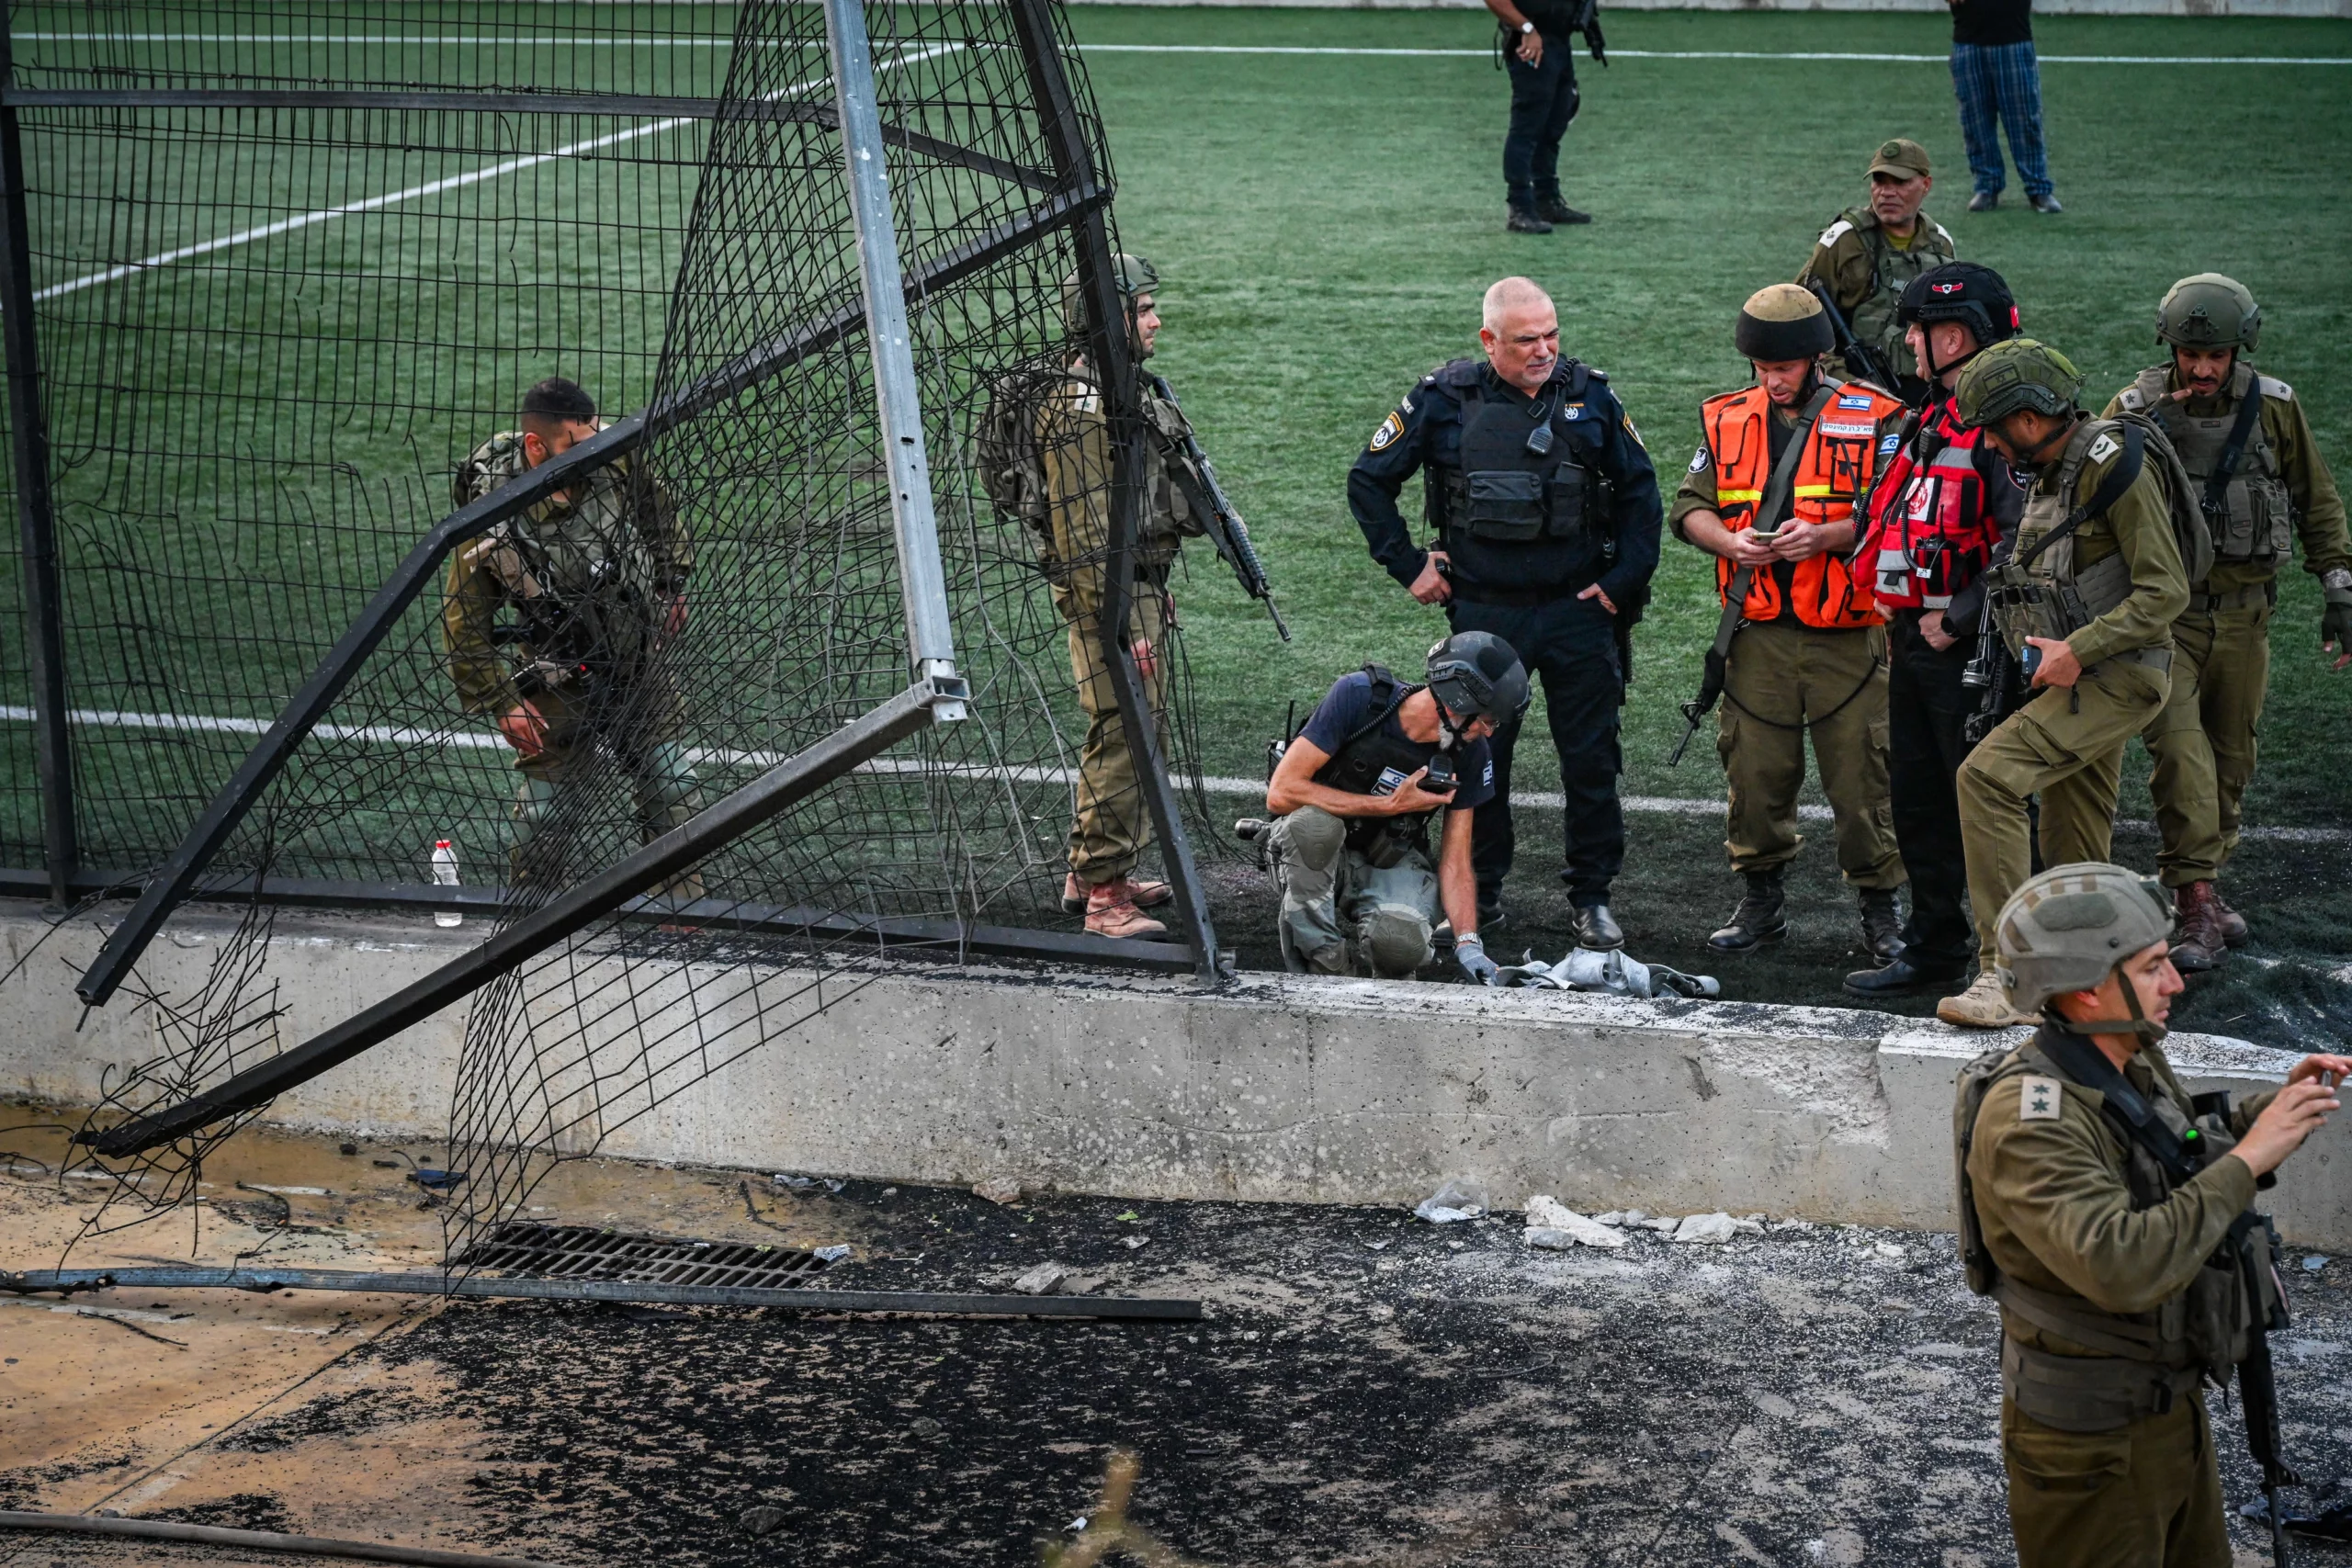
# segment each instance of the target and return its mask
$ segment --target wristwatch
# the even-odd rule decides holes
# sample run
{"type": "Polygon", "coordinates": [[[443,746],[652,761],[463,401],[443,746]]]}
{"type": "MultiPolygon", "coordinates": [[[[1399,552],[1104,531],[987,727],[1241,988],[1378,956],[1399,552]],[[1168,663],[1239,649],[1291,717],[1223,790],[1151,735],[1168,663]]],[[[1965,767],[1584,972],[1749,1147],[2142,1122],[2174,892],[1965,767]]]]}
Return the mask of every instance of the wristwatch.
{"type": "Polygon", "coordinates": [[[1522,35],[1532,34],[1537,30],[1532,20],[1523,20],[1520,25],[1519,30],[1522,35]]]}

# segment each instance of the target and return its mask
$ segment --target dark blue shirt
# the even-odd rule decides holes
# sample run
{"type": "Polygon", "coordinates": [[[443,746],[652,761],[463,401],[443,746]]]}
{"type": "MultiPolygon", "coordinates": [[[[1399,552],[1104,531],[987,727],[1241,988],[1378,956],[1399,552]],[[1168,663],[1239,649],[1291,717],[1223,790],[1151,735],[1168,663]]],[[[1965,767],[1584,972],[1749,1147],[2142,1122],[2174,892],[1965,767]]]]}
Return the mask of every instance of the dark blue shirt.
{"type": "MultiPolygon", "coordinates": [[[[1351,737],[1369,722],[1376,707],[1372,678],[1361,671],[1342,677],[1329,692],[1301,729],[1301,737],[1328,755],[1337,755],[1351,737]]],[[[1483,805],[1494,797],[1494,769],[1488,739],[1481,739],[1459,742],[1453,750],[1458,784],[1446,808],[1464,811],[1483,805]]],[[[1394,710],[1383,720],[1380,734],[1406,745],[1419,745],[1406,734],[1394,710]]],[[[1392,795],[1408,774],[1390,768],[1370,793],[1379,795],[1392,795]]]]}
{"type": "MultiPolygon", "coordinates": [[[[1563,358],[1544,395],[1556,398],[1551,427],[1577,462],[1610,481],[1613,498],[1611,551],[1594,542],[1584,547],[1583,558],[1556,562],[1549,558],[1560,547],[1552,544],[1493,547],[1496,551],[1524,550],[1534,574],[1513,573],[1510,580],[1484,585],[1516,590],[1547,581],[1546,567],[1567,570],[1566,593],[1596,581],[1623,614],[1646,604],[1647,585],[1658,564],[1663,508],[1656,474],[1641,439],[1601,373],[1563,358]],[[1579,372],[1587,378],[1580,396],[1564,395],[1579,372]]],[[[1463,415],[1458,391],[1444,380],[1452,365],[1428,374],[1378,428],[1349,473],[1349,504],[1374,557],[1400,584],[1410,587],[1428,561],[1396,503],[1406,481],[1426,465],[1458,468],[1463,415]]],[[[1532,400],[1481,366],[1484,396],[1526,408],[1532,400]]],[[[1475,604],[1478,583],[1469,580],[1456,558],[1455,595],[1475,604]]]]}

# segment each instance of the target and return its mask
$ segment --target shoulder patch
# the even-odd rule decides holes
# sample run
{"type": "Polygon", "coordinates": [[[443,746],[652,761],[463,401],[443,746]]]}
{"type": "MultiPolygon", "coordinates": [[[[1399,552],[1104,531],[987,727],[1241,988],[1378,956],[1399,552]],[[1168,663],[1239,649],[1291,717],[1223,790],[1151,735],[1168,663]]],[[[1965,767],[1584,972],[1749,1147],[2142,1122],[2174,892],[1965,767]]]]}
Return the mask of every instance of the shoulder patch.
{"type": "Polygon", "coordinates": [[[2062,1120],[2063,1088],[2058,1080],[2048,1076],[2029,1074],[2022,1077],[2020,1082],[2019,1122],[2057,1121],[2062,1120]]]}
{"type": "Polygon", "coordinates": [[[1705,472],[1712,465],[1712,455],[1708,447],[1702,443],[1697,448],[1688,466],[1688,471],[1694,475],[1705,472]]]}
{"type": "Polygon", "coordinates": [[[1929,224],[1937,235],[1943,243],[1944,246],[1948,251],[1956,250],[1956,245],[1948,231],[1939,222],[1929,220],[1929,224]]]}
{"type": "Polygon", "coordinates": [[[1832,246],[1843,236],[1855,231],[1855,226],[1851,220],[1841,217],[1822,231],[1816,243],[1821,246],[1832,246]]]}
{"type": "Polygon", "coordinates": [[[1584,367],[1591,378],[1606,382],[1608,378],[1607,373],[1600,368],[1589,365],[1584,367]]]}
{"type": "Polygon", "coordinates": [[[1565,421],[1574,422],[1582,419],[1586,412],[1586,405],[1582,402],[1576,402],[1566,405],[1561,411],[1560,417],[1565,421]]]}
{"type": "Polygon", "coordinates": [[[1626,434],[1646,454],[1646,445],[1631,417],[1621,410],[1619,422],[1626,434]]]}
{"type": "Polygon", "coordinates": [[[2125,410],[2135,412],[2143,412],[2146,406],[2146,398],[2136,382],[2122,389],[2118,395],[2119,404],[2125,410]]]}
{"type": "Polygon", "coordinates": [[[1368,449],[1373,452],[1381,452],[1403,435],[1404,425],[1400,412],[1391,412],[1371,437],[1368,449]]]}
{"type": "Polygon", "coordinates": [[[2291,387],[2285,382],[2265,376],[2257,376],[2257,384],[2263,395],[2281,400],[2291,400],[2294,395],[2291,387]]]}
{"type": "Polygon", "coordinates": [[[2111,433],[2102,433],[2094,440],[2086,455],[2088,462],[2104,462],[2117,454],[2120,449],[2120,445],[2111,433]]]}

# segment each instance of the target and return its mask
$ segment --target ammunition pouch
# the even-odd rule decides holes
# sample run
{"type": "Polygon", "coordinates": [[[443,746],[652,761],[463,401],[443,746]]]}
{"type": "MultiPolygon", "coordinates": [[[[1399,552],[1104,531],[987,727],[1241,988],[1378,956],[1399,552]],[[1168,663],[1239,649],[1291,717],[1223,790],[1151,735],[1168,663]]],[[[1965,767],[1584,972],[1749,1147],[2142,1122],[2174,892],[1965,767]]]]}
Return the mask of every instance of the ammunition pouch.
{"type": "Polygon", "coordinates": [[[1462,531],[1477,539],[1499,543],[1527,544],[1544,539],[1573,541],[1586,537],[1589,512],[1596,510],[1591,493],[1598,486],[1587,469],[1564,462],[1548,473],[1527,468],[1490,469],[1446,472],[1442,487],[1442,527],[1462,531]]]}
{"type": "Polygon", "coordinates": [[[2110,1432],[2146,1417],[2169,1412],[2178,1402],[2192,1395],[2203,1379],[2199,1369],[2175,1371],[2147,1362],[2108,1357],[2068,1357],[2046,1353],[2010,1338],[2003,1343],[2001,1367],[2003,1392],[2018,1411],[2044,1426],[2072,1433],[2110,1432]]]}
{"type": "Polygon", "coordinates": [[[2292,550],[2291,502],[2283,481],[2267,472],[2233,476],[2220,498],[2199,498],[2218,560],[2240,563],[2272,563],[2290,558],[2292,550]]]}

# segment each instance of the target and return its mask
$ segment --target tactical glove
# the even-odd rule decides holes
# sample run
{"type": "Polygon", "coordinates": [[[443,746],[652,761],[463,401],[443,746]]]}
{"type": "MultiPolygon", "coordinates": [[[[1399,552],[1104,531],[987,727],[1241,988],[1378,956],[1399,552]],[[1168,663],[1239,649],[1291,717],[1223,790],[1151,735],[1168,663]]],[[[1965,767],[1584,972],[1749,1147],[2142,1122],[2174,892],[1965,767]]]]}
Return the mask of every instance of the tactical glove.
{"type": "Polygon", "coordinates": [[[1475,932],[1456,937],[1453,951],[1456,961],[1472,980],[1483,986],[1495,986],[1500,970],[1485,950],[1481,940],[1475,932]]]}
{"type": "Polygon", "coordinates": [[[2324,599],[2321,622],[2321,639],[2324,649],[2344,655],[2352,655],[2352,571],[2337,569],[2327,573],[2324,579],[2324,599]]]}

